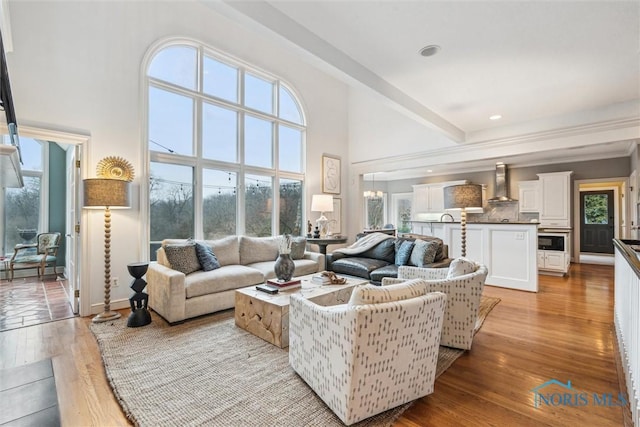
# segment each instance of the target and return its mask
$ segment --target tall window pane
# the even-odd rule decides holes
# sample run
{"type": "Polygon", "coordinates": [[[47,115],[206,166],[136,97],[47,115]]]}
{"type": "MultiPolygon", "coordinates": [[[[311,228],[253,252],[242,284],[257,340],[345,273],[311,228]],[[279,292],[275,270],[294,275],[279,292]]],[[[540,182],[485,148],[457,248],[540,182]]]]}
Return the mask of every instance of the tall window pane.
{"type": "Polygon", "coordinates": [[[205,55],[203,63],[203,89],[204,93],[211,95],[233,102],[237,102],[238,86],[238,69],[206,56],[205,55]]]}
{"type": "Polygon", "coordinates": [[[279,146],[279,169],[294,172],[302,172],[302,135],[301,131],[281,125],[279,125],[279,146]]]}
{"type": "Polygon", "coordinates": [[[245,75],[244,102],[245,106],[263,112],[271,114],[273,113],[273,82],[268,81],[247,73],[245,75]]]}
{"type": "Polygon", "coordinates": [[[249,236],[259,237],[272,235],[273,188],[271,177],[255,175],[245,175],[245,211],[246,213],[245,234],[249,236]]]}
{"type": "Polygon", "coordinates": [[[192,167],[155,162],[151,162],[149,192],[150,202],[151,258],[155,261],[155,250],[159,247],[162,240],[166,238],[186,238],[194,236],[193,171],[192,167]]]}
{"type": "Polygon", "coordinates": [[[249,165],[269,168],[273,167],[272,122],[246,115],[245,118],[244,130],[245,128],[245,163],[249,165]]]}
{"type": "Polygon", "coordinates": [[[31,243],[35,242],[35,235],[39,232],[40,210],[40,196],[41,178],[32,176],[23,176],[24,188],[6,188],[5,199],[5,248],[12,250],[16,244],[23,243],[31,243]]]}
{"type": "Polygon", "coordinates": [[[195,48],[186,46],[172,46],[164,49],[155,56],[150,65],[148,75],[150,76],[188,89],[195,90],[197,81],[197,51],[195,48]]]}
{"type": "Polygon", "coordinates": [[[237,113],[233,111],[210,104],[204,103],[203,108],[202,140],[203,148],[203,157],[210,159],[231,162],[237,162],[237,113]]]}
{"type": "Polygon", "coordinates": [[[193,127],[194,119],[193,115],[194,105],[193,99],[156,88],[152,87],[149,90],[149,143],[150,150],[193,156],[193,127]]]}
{"type": "Polygon", "coordinates": [[[294,235],[303,235],[302,222],[302,181],[297,180],[281,179],[279,189],[280,203],[279,216],[279,234],[287,233],[294,235]]]}
{"type": "Polygon", "coordinates": [[[372,198],[365,198],[365,205],[366,225],[368,229],[380,229],[384,225],[385,221],[384,215],[385,199],[384,197],[374,197],[372,198]]]}
{"type": "Polygon", "coordinates": [[[21,158],[24,163],[22,169],[26,171],[43,171],[43,143],[31,138],[20,138],[20,144],[21,158]]]}
{"type": "Polygon", "coordinates": [[[279,117],[285,120],[287,120],[295,123],[302,124],[302,116],[298,104],[294,99],[292,94],[288,90],[282,86],[280,86],[279,91],[279,117]]]}
{"type": "Polygon", "coordinates": [[[203,227],[205,239],[215,239],[230,235],[236,234],[236,211],[237,189],[237,177],[236,173],[207,169],[203,169],[203,227]]]}

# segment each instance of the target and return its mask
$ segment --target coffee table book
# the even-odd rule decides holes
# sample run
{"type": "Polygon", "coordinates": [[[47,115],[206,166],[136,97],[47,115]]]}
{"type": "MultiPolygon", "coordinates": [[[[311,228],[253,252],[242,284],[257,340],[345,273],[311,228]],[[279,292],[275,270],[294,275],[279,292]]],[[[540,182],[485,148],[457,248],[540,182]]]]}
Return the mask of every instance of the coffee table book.
{"type": "Polygon", "coordinates": [[[265,282],[269,285],[270,285],[274,286],[282,290],[288,289],[292,289],[301,287],[301,280],[299,279],[294,279],[287,281],[280,281],[276,279],[270,279],[265,282]]]}

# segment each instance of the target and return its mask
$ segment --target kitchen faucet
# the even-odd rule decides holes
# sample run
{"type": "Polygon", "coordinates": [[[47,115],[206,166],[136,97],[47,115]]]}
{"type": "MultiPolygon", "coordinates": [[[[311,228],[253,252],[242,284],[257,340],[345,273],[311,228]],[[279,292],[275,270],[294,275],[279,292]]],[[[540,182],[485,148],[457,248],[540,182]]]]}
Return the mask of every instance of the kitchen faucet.
{"type": "Polygon", "coordinates": [[[450,214],[449,213],[446,213],[442,214],[440,218],[440,222],[443,222],[443,218],[447,216],[451,219],[451,222],[453,222],[455,221],[454,217],[450,214]]]}

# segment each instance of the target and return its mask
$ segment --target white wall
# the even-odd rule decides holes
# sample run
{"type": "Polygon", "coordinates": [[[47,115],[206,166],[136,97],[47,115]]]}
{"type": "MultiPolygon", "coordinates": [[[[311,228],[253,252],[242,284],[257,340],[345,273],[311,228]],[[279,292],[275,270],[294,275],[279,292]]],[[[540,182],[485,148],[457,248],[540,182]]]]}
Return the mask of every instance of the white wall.
{"type": "MultiPolygon", "coordinates": [[[[301,98],[308,118],[307,149],[307,215],[311,194],[320,192],[321,154],[328,153],[342,157],[343,176],[347,177],[348,159],[347,89],[345,85],[304,62],[293,54],[232,22],[198,2],[78,1],[13,1],[10,10],[14,49],[7,57],[18,123],[91,135],[85,151],[83,178],[94,177],[98,161],[107,156],[120,156],[130,161],[136,170],[132,210],[112,212],[111,275],[120,277],[121,286],[112,290],[112,305],[119,307],[118,301],[126,302],[131,294],[126,264],[141,260],[144,230],[147,226],[146,214],[140,212],[139,191],[146,191],[146,166],[143,161],[141,77],[142,60],[149,47],[159,39],[179,36],[195,39],[281,77],[293,87],[301,98]]],[[[84,261],[85,277],[90,283],[90,301],[93,312],[100,312],[103,299],[103,216],[101,212],[84,212],[86,235],[82,236],[89,257],[84,261]]],[[[349,226],[349,217],[343,212],[343,226],[350,235],[356,234],[349,226]]],[[[346,197],[347,182],[343,182],[342,199],[346,197]]],[[[83,288],[81,297],[86,308],[86,292],[83,288]]]]}

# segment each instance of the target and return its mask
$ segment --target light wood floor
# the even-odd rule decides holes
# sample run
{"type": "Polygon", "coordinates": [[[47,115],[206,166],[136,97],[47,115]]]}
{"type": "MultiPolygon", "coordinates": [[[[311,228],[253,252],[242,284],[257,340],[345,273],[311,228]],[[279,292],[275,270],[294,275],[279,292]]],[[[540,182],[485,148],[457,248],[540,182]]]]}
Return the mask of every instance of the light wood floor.
{"type": "MultiPolygon", "coordinates": [[[[486,286],[485,294],[503,299],[488,317],[474,341],[473,348],[459,359],[437,380],[433,394],[416,402],[397,422],[397,426],[476,426],[480,425],[509,426],[549,425],[560,426],[618,426],[626,424],[621,407],[598,407],[592,404],[590,395],[610,393],[617,397],[620,387],[614,355],[613,308],[613,266],[576,264],[572,266],[569,277],[540,276],[540,292],[536,294],[486,286]],[[576,393],[588,393],[589,405],[576,407],[562,405],[534,407],[534,395],[531,390],[551,379],[571,383],[576,393]]],[[[74,318],[0,333],[0,368],[16,367],[52,356],[63,426],[115,426],[128,424],[107,383],[96,342],[88,327],[91,318],[74,318]]]]}

